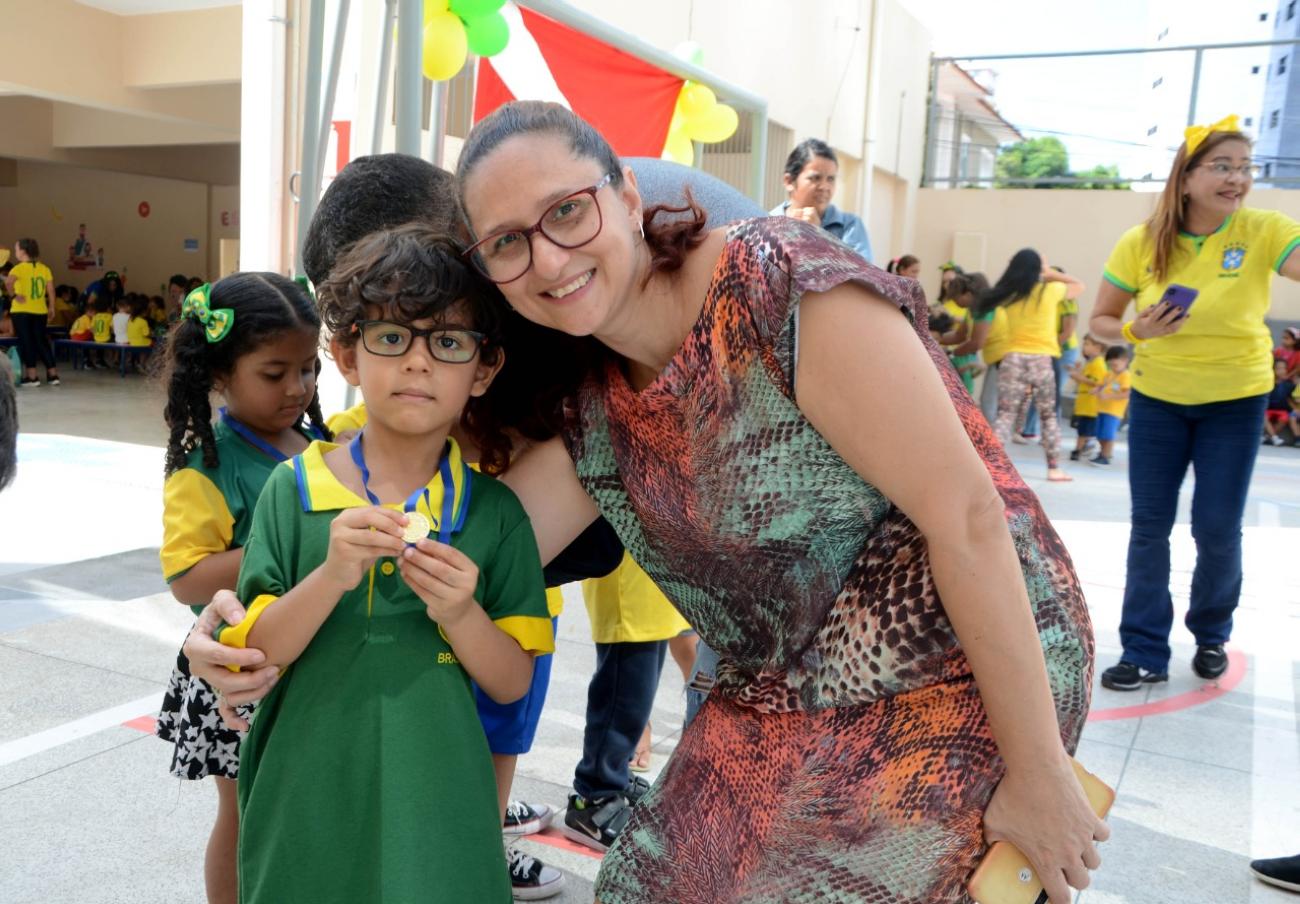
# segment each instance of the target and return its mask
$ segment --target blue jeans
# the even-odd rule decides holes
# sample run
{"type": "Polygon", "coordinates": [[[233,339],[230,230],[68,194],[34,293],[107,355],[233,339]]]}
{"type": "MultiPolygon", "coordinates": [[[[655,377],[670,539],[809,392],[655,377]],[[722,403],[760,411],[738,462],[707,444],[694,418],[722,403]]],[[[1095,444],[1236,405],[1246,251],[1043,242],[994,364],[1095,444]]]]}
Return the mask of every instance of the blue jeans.
{"type": "Polygon", "coordinates": [[[694,668],[686,689],[686,714],[683,726],[683,732],[691,724],[710,691],[698,689],[702,687],[711,687],[715,678],[720,655],[701,640],[698,644],[694,668]]]}
{"type": "Polygon", "coordinates": [[[1171,653],[1169,638],[1174,613],[1170,591],[1170,534],[1175,521],[1179,491],[1189,464],[1196,475],[1190,523],[1198,551],[1185,623],[1198,645],[1225,643],[1229,639],[1242,581],[1241,529],[1248,489],[1262,433],[1266,395],[1201,405],[1177,405],[1145,396],[1134,390],[1129,407],[1129,477],[1132,507],[1132,524],[1120,631],[1124,660],[1154,672],[1166,672],[1171,653]]]}
{"type": "Polygon", "coordinates": [[[630,782],[629,763],[650,716],[668,646],[667,641],[596,643],[597,667],[589,686],[582,758],[575,771],[574,789],[582,797],[595,800],[622,793],[630,782]]]}
{"type": "MultiPolygon", "coordinates": [[[[1053,369],[1056,383],[1055,400],[1055,409],[1059,421],[1061,408],[1061,391],[1065,381],[1069,376],[1069,372],[1079,357],[1081,351],[1078,347],[1068,350],[1064,350],[1060,356],[1053,359],[1053,369]]],[[[1037,409],[1034,405],[1030,404],[1021,433],[1027,436],[1038,435],[1040,424],[1037,409]]]]}

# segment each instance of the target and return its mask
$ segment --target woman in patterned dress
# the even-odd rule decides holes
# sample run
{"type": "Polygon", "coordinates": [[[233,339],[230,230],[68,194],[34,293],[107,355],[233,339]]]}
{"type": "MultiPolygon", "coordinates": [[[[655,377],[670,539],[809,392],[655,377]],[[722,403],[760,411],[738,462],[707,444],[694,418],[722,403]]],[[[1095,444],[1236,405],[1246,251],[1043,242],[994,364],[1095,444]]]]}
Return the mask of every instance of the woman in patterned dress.
{"type": "Polygon", "coordinates": [[[462,151],[458,173],[476,244],[475,263],[535,329],[533,340],[558,365],[506,386],[537,399],[565,397],[560,435],[526,452],[504,477],[528,506],[545,560],[603,513],[636,559],[722,657],[717,686],[664,772],[606,856],[596,891],[602,902],[959,902],[988,839],[1010,839],[1031,858],[1055,904],[1086,884],[1108,830],[1090,811],[1068,764],[1088,711],[1094,643],[1083,597],[1066,551],[925,328],[925,304],[914,283],[874,270],[842,245],[789,218],[747,221],[710,233],[699,223],[665,224],[643,210],[634,179],[592,127],[556,105],[519,101],[478,123],[462,151]]]}

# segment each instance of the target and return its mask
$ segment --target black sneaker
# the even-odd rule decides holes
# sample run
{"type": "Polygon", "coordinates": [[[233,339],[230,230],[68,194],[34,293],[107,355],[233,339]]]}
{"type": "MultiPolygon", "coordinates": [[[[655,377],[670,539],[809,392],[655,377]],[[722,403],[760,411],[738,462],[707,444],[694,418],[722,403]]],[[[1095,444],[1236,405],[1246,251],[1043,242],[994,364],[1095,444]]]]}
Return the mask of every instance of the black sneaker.
{"type": "Polygon", "coordinates": [[[51,386],[57,386],[61,385],[60,380],[57,376],[52,378],[47,378],[46,385],[51,386]]]}
{"type": "Polygon", "coordinates": [[[1081,450],[1076,449],[1070,452],[1069,457],[1070,461],[1079,461],[1081,458],[1081,450]]]}
{"type": "Polygon", "coordinates": [[[569,798],[569,803],[562,829],[563,834],[571,840],[603,853],[607,851],[627,824],[631,815],[631,808],[627,800],[621,795],[616,794],[601,800],[589,800],[573,793],[569,798]]]}
{"type": "Polygon", "coordinates": [[[1263,882],[1291,891],[1300,892],[1300,854],[1291,857],[1255,860],[1250,863],[1250,869],[1254,876],[1263,882]]]}
{"type": "Polygon", "coordinates": [[[523,801],[511,800],[508,804],[503,823],[503,834],[511,836],[521,836],[537,833],[550,826],[554,815],[552,808],[546,805],[533,805],[523,801]]]}
{"type": "Polygon", "coordinates": [[[1160,683],[1168,680],[1167,672],[1152,672],[1126,661],[1121,662],[1107,669],[1102,673],[1101,682],[1102,686],[1111,690],[1126,691],[1138,690],[1144,683],[1160,683]]]}
{"type": "Polygon", "coordinates": [[[1217,679],[1225,672],[1228,665],[1228,658],[1223,644],[1199,645],[1192,662],[1193,669],[1198,676],[1207,680],[1217,679]]]}
{"type": "Polygon", "coordinates": [[[623,795],[631,805],[635,807],[650,789],[651,785],[646,779],[638,776],[632,776],[627,787],[623,790],[623,795]]]}
{"type": "Polygon", "coordinates": [[[33,379],[29,380],[24,378],[19,383],[20,388],[23,387],[39,387],[41,384],[38,379],[33,379]]]}
{"type": "Polygon", "coordinates": [[[1111,464],[1111,458],[1099,454],[1088,461],[1090,464],[1099,467],[1109,467],[1111,464]]]}
{"type": "Polygon", "coordinates": [[[554,897],[562,891],[565,885],[564,875],[558,870],[529,855],[518,849],[512,847],[507,849],[506,854],[512,885],[512,897],[516,900],[539,900],[554,897]]]}

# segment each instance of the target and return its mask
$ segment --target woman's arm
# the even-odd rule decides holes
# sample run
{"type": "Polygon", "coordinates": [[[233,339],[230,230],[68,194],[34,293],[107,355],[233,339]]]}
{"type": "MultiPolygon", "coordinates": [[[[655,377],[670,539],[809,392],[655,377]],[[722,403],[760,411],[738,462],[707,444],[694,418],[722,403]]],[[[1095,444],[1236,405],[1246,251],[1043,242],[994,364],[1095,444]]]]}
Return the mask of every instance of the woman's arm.
{"type": "Polygon", "coordinates": [[[518,496],[532,524],[543,566],[551,561],[597,519],[599,512],[580,482],[573,462],[562,441],[557,437],[530,447],[516,458],[500,479],[518,496]]]}
{"type": "Polygon", "coordinates": [[[1086,285],[1080,280],[1073,276],[1062,272],[1051,267],[1044,267],[1041,278],[1045,282],[1062,282],[1066,288],[1066,298],[1070,300],[1076,299],[1082,295],[1086,289],[1086,285]]]}
{"type": "Polygon", "coordinates": [[[917,525],[930,547],[943,553],[931,556],[934,582],[974,674],[1007,773],[986,815],[987,835],[1012,841],[1033,862],[1054,904],[1069,904],[1068,883],[1079,889],[1088,885],[1087,870],[1100,862],[1092,842],[1109,831],[1092,812],[1071,769],[1061,738],[1041,647],[1017,554],[1005,519],[1003,503],[984,464],[966,434],[930,357],[897,307],[852,285],[843,285],[825,293],[806,295],[801,307],[797,402],[811,423],[854,470],[879,489],[917,525]],[[861,354],[868,341],[873,353],[861,354]]]}
{"type": "Polygon", "coordinates": [[[171,595],[179,602],[186,605],[207,605],[219,590],[236,586],[243,555],[243,548],[234,548],[227,551],[206,556],[183,575],[170,582],[171,595]]]}
{"type": "Polygon", "coordinates": [[[958,356],[978,353],[983,348],[992,326],[992,320],[975,321],[971,330],[970,337],[959,346],[951,350],[951,354],[958,356]]]}

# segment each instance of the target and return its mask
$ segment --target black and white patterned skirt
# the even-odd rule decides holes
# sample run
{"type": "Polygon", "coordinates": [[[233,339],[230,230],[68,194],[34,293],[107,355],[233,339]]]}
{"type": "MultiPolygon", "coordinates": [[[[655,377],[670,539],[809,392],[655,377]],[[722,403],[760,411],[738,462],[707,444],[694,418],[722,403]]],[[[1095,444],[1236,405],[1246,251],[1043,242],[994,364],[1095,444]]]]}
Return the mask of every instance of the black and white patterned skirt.
{"type": "MultiPolygon", "coordinates": [[[[226,727],[219,716],[217,694],[205,681],[191,675],[187,658],[181,651],[163,699],[155,731],[157,736],[174,744],[170,772],[181,779],[198,780],[211,775],[234,780],[238,777],[239,749],[244,734],[226,727]]],[[[254,705],[237,707],[238,712],[245,720],[251,716],[254,705]]]]}

